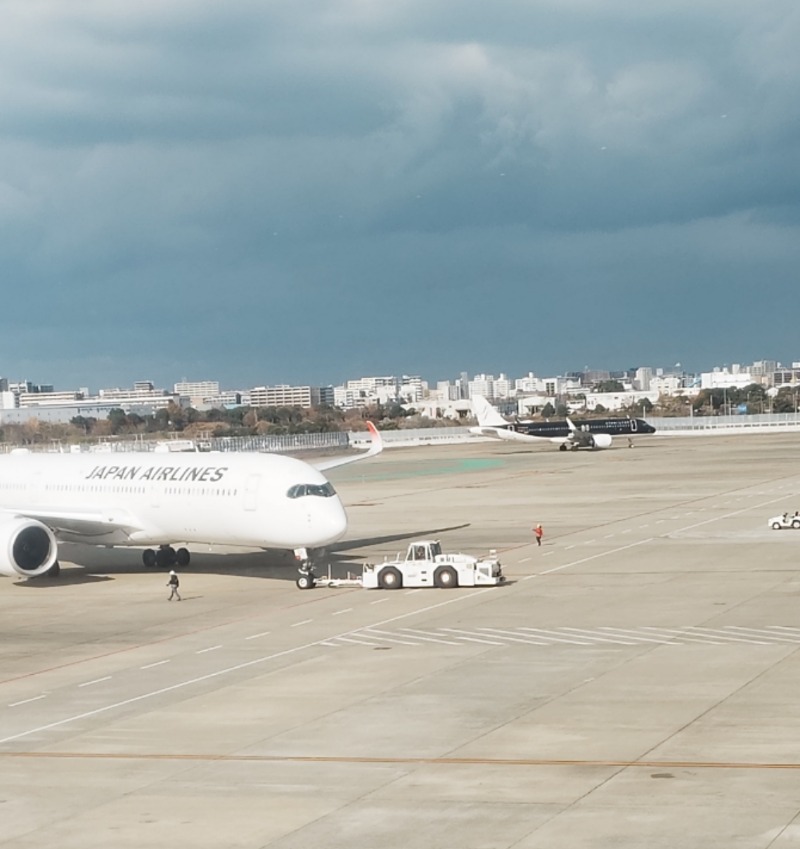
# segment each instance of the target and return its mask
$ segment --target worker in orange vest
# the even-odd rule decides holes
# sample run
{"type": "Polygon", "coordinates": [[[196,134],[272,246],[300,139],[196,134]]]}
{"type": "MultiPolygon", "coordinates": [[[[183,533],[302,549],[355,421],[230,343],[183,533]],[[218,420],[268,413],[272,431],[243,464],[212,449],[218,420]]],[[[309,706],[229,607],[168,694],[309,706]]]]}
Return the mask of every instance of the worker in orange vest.
{"type": "Polygon", "coordinates": [[[533,529],[536,540],[539,547],[542,543],[543,533],[543,529],[541,524],[537,524],[533,529]]]}

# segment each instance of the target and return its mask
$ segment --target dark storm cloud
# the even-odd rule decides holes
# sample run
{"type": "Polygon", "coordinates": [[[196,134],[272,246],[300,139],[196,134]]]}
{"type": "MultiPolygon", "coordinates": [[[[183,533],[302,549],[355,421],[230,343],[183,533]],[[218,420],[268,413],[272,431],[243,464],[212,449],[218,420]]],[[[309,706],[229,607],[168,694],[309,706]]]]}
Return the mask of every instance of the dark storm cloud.
{"type": "Polygon", "coordinates": [[[8,316],[0,336],[0,374],[73,384],[125,382],[142,375],[168,383],[182,375],[219,377],[228,385],[267,381],[338,381],[359,372],[420,372],[431,379],[469,370],[558,371],[586,364],[620,368],[634,363],[711,365],[736,359],[797,358],[792,323],[758,297],[767,287],[775,301],[792,298],[797,285],[800,112],[796,106],[800,13],[793,2],[585,0],[384,2],[333,0],[302,3],[147,1],[139,3],[17,0],[5,4],[0,43],[0,263],[8,316]],[[457,326],[459,344],[444,345],[440,335],[457,326]]]}

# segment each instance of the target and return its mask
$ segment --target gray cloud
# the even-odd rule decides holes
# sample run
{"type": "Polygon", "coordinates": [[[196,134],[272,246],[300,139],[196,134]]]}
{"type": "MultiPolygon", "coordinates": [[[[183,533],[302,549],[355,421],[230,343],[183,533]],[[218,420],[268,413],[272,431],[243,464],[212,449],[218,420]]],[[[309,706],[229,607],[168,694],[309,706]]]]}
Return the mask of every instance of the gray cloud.
{"type": "Polygon", "coordinates": [[[666,2],[562,0],[548,2],[445,0],[384,4],[339,0],[281,3],[164,0],[127,4],[10,0],[0,38],[0,259],[7,316],[0,339],[0,373],[67,385],[211,375],[229,383],[300,380],[337,381],[360,371],[419,372],[432,379],[475,369],[549,372],[591,364],[618,368],[638,363],[695,365],[770,357],[798,359],[791,318],[772,304],[793,299],[797,283],[800,114],[797,109],[799,12],[791,0],[666,2]]]}

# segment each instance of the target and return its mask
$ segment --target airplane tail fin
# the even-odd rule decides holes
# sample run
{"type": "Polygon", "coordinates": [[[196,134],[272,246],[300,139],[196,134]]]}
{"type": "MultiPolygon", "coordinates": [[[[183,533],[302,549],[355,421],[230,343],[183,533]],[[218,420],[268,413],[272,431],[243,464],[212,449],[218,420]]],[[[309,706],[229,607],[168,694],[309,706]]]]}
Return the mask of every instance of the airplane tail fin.
{"type": "Polygon", "coordinates": [[[480,426],[485,427],[506,427],[508,423],[493,406],[489,403],[485,397],[478,395],[472,395],[472,408],[480,426]]]}

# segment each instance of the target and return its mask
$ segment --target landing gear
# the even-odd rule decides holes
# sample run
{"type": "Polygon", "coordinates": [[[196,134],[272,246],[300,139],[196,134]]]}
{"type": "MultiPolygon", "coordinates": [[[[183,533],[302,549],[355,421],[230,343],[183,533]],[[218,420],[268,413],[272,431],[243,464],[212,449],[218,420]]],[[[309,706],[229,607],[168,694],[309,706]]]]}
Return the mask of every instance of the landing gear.
{"type": "Polygon", "coordinates": [[[166,568],[175,565],[176,561],[176,552],[171,546],[165,545],[161,545],[156,553],[156,565],[160,568],[166,568]]]}
{"type": "Polygon", "coordinates": [[[297,587],[302,590],[310,589],[314,588],[316,581],[316,577],[310,564],[306,563],[301,566],[298,570],[298,577],[296,580],[297,587]]]}
{"type": "Polygon", "coordinates": [[[57,559],[52,566],[44,573],[44,576],[48,578],[58,578],[60,574],[60,565],[57,559]]]}
{"type": "Polygon", "coordinates": [[[166,545],[161,545],[157,551],[153,549],[145,549],[142,554],[143,564],[148,568],[168,568],[176,565],[184,567],[190,564],[191,555],[188,549],[182,547],[176,550],[172,546],[166,545]]]}

